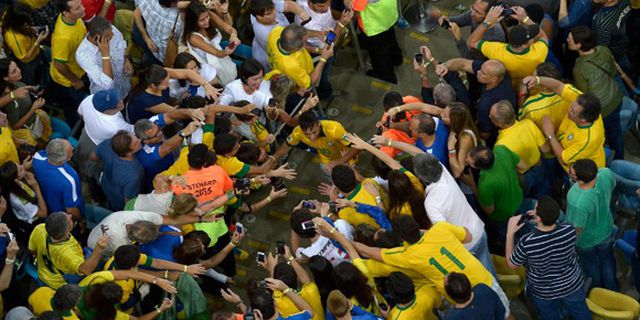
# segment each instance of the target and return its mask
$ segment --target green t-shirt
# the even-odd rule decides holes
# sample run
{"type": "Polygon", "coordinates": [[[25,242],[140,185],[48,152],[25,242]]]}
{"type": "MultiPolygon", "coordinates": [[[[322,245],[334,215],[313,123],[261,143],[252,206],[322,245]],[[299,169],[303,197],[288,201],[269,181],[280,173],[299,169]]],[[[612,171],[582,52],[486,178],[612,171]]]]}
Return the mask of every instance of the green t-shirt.
{"type": "Polygon", "coordinates": [[[478,201],[480,205],[484,207],[494,205],[495,211],[488,216],[495,221],[504,221],[510,218],[520,206],[523,200],[523,192],[521,188],[516,167],[520,161],[519,157],[504,146],[500,145],[495,147],[493,150],[495,160],[493,165],[489,170],[481,170],[478,185],[478,201]]]}
{"type": "Polygon", "coordinates": [[[567,211],[566,220],[577,228],[582,228],[582,232],[578,237],[576,244],[579,248],[589,248],[597,245],[608,238],[612,232],[613,224],[613,218],[610,209],[610,204],[613,190],[616,184],[615,176],[611,170],[607,168],[601,168],[598,171],[594,188],[590,189],[583,189],[576,183],[571,187],[567,195],[567,211]]]}

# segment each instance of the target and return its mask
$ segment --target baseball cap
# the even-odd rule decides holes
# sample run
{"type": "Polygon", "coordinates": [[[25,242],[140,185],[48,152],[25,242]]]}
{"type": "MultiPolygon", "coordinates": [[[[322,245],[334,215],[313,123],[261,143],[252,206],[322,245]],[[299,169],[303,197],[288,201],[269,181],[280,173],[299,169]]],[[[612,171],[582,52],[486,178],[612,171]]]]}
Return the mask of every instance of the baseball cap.
{"type": "Polygon", "coordinates": [[[539,27],[537,24],[529,25],[520,24],[513,27],[509,30],[509,44],[513,46],[519,47],[526,43],[530,40],[534,38],[539,32],[539,27]]]}
{"type": "Polygon", "coordinates": [[[100,112],[104,112],[107,110],[116,108],[119,102],[118,94],[116,90],[112,89],[108,89],[110,90],[105,90],[96,92],[93,96],[92,101],[95,109],[100,112]]]}

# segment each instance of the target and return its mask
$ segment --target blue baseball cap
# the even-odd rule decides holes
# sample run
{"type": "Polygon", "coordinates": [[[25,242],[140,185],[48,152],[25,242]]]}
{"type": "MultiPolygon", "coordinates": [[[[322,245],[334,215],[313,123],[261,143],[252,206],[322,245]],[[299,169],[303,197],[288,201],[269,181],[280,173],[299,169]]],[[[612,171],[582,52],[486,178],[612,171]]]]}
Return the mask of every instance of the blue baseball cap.
{"type": "Polygon", "coordinates": [[[96,92],[93,96],[92,101],[95,109],[100,112],[105,112],[106,110],[115,109],[117,106],[120,100],[119,100],[117,91],[113,89],[108,89],[110,90],[105,90],[96,92]]]}

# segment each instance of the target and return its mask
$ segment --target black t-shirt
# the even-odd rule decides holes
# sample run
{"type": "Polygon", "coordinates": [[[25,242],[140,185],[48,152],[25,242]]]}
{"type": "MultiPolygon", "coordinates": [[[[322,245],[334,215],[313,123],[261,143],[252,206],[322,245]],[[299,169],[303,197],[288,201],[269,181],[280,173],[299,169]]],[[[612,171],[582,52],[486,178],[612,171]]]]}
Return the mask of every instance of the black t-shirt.
{"type": "Polygon", "coordinates": [[[452,309],[447,315],[446,320],[452,320],[481,319],[486,320],[503,320],[505,316],[505,309],[498,295],[489,287],[484,284],[478,284],[473,289],[473,299],[471,303],[464,308],[459,309],[457,308],[452,309]]]}
{"type": "MultiPolygon", "coordinates": [[[[490,90],[486,90],[483,84],[481,94],[476,104],[477,113],[476,118],[478,129],[482,132],[487,133],[491,133],[491,136],[486,140],[486,144],[491,147],[495,144],[498,130],[490,120],[489,115],[492,105],[502,100],[509,100],[516,109],[516,96],[512,86],[512,81],[508,74],[506,74],[498,86],[490,90]]],[[[473,71],[476,76],[484,61],[474,60],[472,66],[473,71]]]]}

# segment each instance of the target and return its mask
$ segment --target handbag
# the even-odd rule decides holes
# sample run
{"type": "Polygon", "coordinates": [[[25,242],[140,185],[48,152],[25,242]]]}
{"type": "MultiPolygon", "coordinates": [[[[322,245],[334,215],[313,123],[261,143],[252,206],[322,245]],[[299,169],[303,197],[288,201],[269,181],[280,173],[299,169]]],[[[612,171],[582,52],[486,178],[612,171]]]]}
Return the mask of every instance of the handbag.
{"type": "Polygon", "coordinates": [[[172,30],[167,41],[167,47],[165,53],[163,64],[167,67],[172,67],[175,59],[178,54],[178,44],[175,38],[175,30],[178,20],[180,16],[179,11],[176,16],[172,30]]]}

